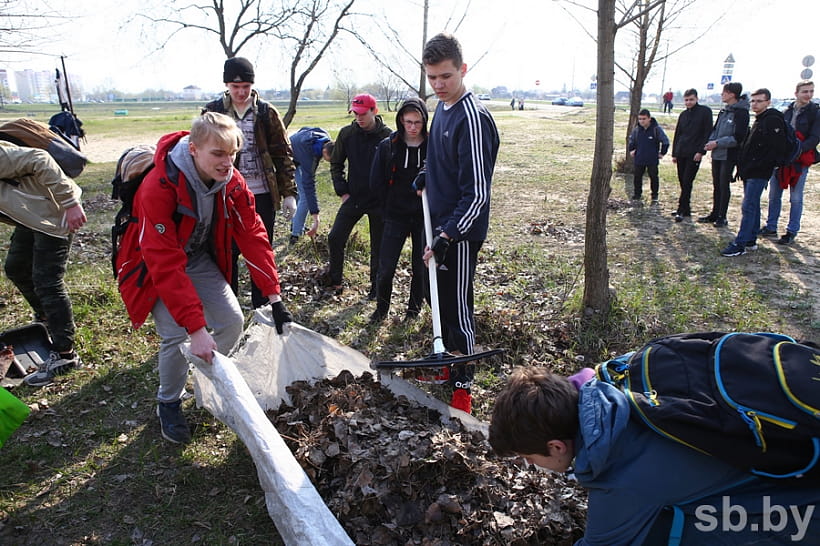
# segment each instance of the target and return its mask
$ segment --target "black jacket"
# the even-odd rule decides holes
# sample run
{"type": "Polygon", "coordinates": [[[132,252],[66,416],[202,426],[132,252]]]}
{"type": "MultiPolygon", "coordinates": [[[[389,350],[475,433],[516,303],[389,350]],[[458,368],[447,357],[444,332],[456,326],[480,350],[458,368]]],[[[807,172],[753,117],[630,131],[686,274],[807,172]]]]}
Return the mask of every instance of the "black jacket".
{"type": "MultiPolygon", "coordinates": [[[[820,140],[820,110],[820,106],[814,102],[810,102],[798,112],[794,127],[796,132],[799,132],[805,137],[801,144],[801,154],[808,150],[815,149],[815,161],[820,159],[816,149],[820,140]]],[[[795,103],[793,102],[784,113],[784,118],[787,123],[792,123],[795,103]]]]}
{"type": "Polygon", "coordinates": [[[378,199],[370,190],[370,176],[371,168],[376,149],[380,141],[389,136],[391,131],[384,123],[381,116],[376,116],[376,125],[371,131],[364,131],[355,121],[341,129],[336,140],[330,163],[330,170],[335,193],[340,196],[349,194],[355,205],[367,209],[378,206],[378,199]],[[345,173],[345,162],[347,162],[347,173],[345,173]]]}
{"type": "Polygon", "coordinates": [[[698,153],[705,154],[704,146],[712,130],[712,110],[705,105],[697,104],[693,107],[685,109],[679,116],[676,125],[672,150],[672,157],[691,159],[698,153]]]}
{"type": "Polygon", "coordinates": [[[782,113],[774,108],[769,108],[756,116],[754,124],[743,142],[738,155],[738,174],[741,179],[746,180],[754,178],[759,179],[768,179],[772,176],[778,158],[782,156],[786,146],[785,121],[782,113]]]}

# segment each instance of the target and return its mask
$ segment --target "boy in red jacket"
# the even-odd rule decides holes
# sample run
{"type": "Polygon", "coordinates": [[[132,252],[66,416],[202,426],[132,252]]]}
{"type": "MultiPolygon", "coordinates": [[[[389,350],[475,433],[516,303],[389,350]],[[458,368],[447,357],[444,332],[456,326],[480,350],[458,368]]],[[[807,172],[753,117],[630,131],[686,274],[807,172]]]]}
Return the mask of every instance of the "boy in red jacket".
{"type": "Polygon", "coordinates": [[[255,209],[254,197],[233,164],[243,141],[242,133],[231,118],[222,114],[207,112],[194,121],[190,133],[183,131],[167,135],[160,139],[154,159],[155,166],[148,174],[135,195],[133,207],[135,220],[125,233],[117,260],[117,276],[120,292],[134,327],[142,326],[149,313],[153,315],[157,332],[162,339],[158,358],[160,379],[158,413],[163,438],[175,443],[188,443],[192,436],[181,410],[181,400],[188,374],[188,364],[179,347],[189,339],[191,353],[209,363],[215,350],[227,355],[243,333],[244,318],[238,302],[230,287],[232,275],[232,239],[236,243],[245,259],[253,280],[272,304],[272,313],[279,334],[292,318],[282,302],[274,256],[264,227],[255,209]]]}

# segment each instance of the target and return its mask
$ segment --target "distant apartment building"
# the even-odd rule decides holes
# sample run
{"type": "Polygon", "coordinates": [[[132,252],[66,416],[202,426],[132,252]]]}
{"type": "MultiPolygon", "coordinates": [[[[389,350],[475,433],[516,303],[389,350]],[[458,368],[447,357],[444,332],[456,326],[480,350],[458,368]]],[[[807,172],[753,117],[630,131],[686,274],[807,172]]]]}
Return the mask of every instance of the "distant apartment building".
{"type": "MultiPolygon", "coordinates": [[[[14,72],[18,98],[23,102],[40,103],[59,102],[59,97],[56,84],[56,71],[50,70],[43,70],[37,71],[30,69],[26,69],[14,72]]],[[[72,100],[78,100],[82,93],[82,87],[79,81],[75,75],[69,74],[69,81],[72,100]]],[[[67,97],[63,97],[63,101],[67,101],[67,97]]]]}
{"type": "Polygon", "coordinates": [[[0,69],[0,104],[4,104],[11,101],[12,97],[8,78],[8,73],[6,69],[0,69]]]}

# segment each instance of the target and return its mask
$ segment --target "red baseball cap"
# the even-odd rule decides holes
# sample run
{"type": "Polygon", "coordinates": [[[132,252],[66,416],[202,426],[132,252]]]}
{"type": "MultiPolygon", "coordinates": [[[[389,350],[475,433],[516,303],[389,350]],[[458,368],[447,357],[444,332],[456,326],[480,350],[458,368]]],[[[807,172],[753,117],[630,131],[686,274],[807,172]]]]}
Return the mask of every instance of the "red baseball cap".
{"type": "Polygon", "coordinates": [[[371,94],[361,94],[356,96],[355,96],[351,102],[349,112],[355,112],[358,114],[362,114],[374,108],[376,113],[378,110],[376,100],[371,94]]]}

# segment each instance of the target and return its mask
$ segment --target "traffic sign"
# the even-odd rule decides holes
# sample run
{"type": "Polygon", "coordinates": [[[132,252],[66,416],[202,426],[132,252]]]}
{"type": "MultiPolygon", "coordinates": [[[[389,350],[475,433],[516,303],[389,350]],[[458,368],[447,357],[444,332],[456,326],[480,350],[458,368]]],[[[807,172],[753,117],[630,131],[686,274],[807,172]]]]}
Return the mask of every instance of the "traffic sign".
{"type": "Polygon", "coordinates": [[[721,78],[721,84],[726,84],[731,82],[732,76],[731,74],[723,74],[721,78]]]}
{"type": "Polygon", "coordinates": [[[538,86],[540,85],[540,80],[535,80],[535,85],[538,86]]]}
{"type": "Polygon", "coordinates": [[[708,83],[707,86],[707,90],[713,90],[714,88],[714,83],[708,83]]]}
{"type": "Polygon", "coordinates": [[[804,67],[809,67],[813,65],[815,60],[813,56],[812,55],[808,55],[803,58],[802,63],[804,67]]]}
{"type": "Polygon", "coordinates": [[[590,89],[593,90],[597,89],[597,82],[591,82],[590,85],[590,89]]]}
{"type": "Polygon", "coordinates": [[[813,73],[813,71],[809,68],[804,68],[806,69],[802,70],[800,75],[803,80],[808,80],[812,77],[813,73]]]}

